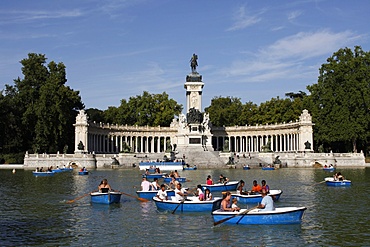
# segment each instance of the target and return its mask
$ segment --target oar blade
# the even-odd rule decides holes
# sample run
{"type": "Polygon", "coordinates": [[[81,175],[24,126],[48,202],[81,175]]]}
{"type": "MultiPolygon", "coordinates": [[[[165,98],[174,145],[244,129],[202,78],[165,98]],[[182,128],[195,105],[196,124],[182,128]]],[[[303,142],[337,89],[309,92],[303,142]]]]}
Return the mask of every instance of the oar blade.
{"type": "Polygon", "coordinates": [[[234,218],[234,217],[238,215],[233,215],[233,216],[226,218],[223,219],[219,221],[215,222],[214,221],[214,226],[216,226],[223,223],[224,222],[229,220],[230,219],[234,218]]]}
{"type": "Polygon", "coordinates": [[[121,193],[121,194],[131,197],[135,198],[142,202],[146,202],[150,201],[144,198],[142,198],[135,196],[133,196],[133,195],[122,192],[121,193]]]}

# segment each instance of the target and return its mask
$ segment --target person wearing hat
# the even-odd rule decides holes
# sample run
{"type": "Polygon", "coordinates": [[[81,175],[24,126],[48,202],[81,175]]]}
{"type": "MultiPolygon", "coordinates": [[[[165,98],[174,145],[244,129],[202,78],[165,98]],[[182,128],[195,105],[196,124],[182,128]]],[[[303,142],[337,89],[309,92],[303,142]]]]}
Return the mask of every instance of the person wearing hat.
{"type": "Polygon", "coordinates": [[[266,189],[265,191],[264,189],[261,191],[262,199],[261,203],[256,207],[260,209],[259,211],[271,211],[275,210],[275,208],[273,200],[271,196],[267,195],[266,189]]]}

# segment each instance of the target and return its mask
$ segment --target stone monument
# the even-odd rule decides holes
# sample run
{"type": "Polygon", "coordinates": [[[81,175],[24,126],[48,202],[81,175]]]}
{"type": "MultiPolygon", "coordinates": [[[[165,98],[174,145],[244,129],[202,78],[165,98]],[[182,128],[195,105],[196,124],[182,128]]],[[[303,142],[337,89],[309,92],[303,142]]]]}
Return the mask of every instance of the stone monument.
{"type": "Polygon", "coordinates": [[[194,53],[190,61],[191,71],[186,77],[186,81],[184,87],[186,90],[186,114],[180,114],[178,121],[179,121],[179,129],[177,137],[177,147],[180,149],[196,149],[206,151],[214,151],[211,142],[212,138],[210,129],[212,128],[209,119],[209,115],[201,112],[202,106],[202,91],[204,84],[202,81],[202,76],[197,72],[196,68],[198,65],[198,56],[194,53]]]}

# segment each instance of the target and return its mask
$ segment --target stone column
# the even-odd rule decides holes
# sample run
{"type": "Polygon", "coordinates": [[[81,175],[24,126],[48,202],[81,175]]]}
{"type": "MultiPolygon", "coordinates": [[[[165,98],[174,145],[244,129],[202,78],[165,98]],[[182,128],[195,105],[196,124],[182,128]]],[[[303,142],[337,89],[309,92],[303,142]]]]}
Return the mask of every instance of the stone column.
{"type": "Polygon", "coordinates": [[[88,117],[84,110],[80,110],[78,115],[76,117],[76,123],[74,124],[75,130],[75,153],[80,153],[87,152],[88,148],[88,128],[89,126],[88,121],[88,117]],[[78,145],[81,141],[84,146],[84,148],[83,150],[79,150],[78,147],[78,145]]]}

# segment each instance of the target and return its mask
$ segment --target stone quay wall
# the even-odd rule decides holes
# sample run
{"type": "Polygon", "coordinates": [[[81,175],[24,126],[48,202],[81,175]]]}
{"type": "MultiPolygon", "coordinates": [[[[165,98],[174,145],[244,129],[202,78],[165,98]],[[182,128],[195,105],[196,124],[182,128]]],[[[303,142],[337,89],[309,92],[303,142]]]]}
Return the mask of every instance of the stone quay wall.
{"type": "MultiPolygon", "coordinates": [[[[277,158],[281,161],[281,165],[276,165],[280,167],[297,168],[310,168],[332,164],[338,167],[366,167],[365,158],[363,153],[315,153],[311,152],[283,153],[252,153],[244,154],[226,153],[214,152],[213,156],[217,155],[218,159],[214,159],[210,161],[208,156],[197,155],[193,158],[189,153],[184,160],[190,165],[197,165],[199,169],[212,168],[240,168],[244,165],[249,165],[252,167],[259,167],[263,165],[272,164],[277,158]],[[232,157],[234,162],[230,167],[229,158],[232,157]]],[[[77,168],[85,167],[88,169],[115,169],[120,168],[125,169],[138,167],[141,161],[159,160],[163,160],[165,155],[170,158],[169,154],[164,153],[154,154],[134,154],[132,153],[108,154],[30,154],[26,153],[24,161],[23,169],[33,169],[37,167],[47,167],[51,166],[55,167],[70,166],[77,168]],[[113,162],[116,160],[118,161],[118,165],[113,162]]],[[[176,157],[181,160],[182,156],[176,157]]]]}

